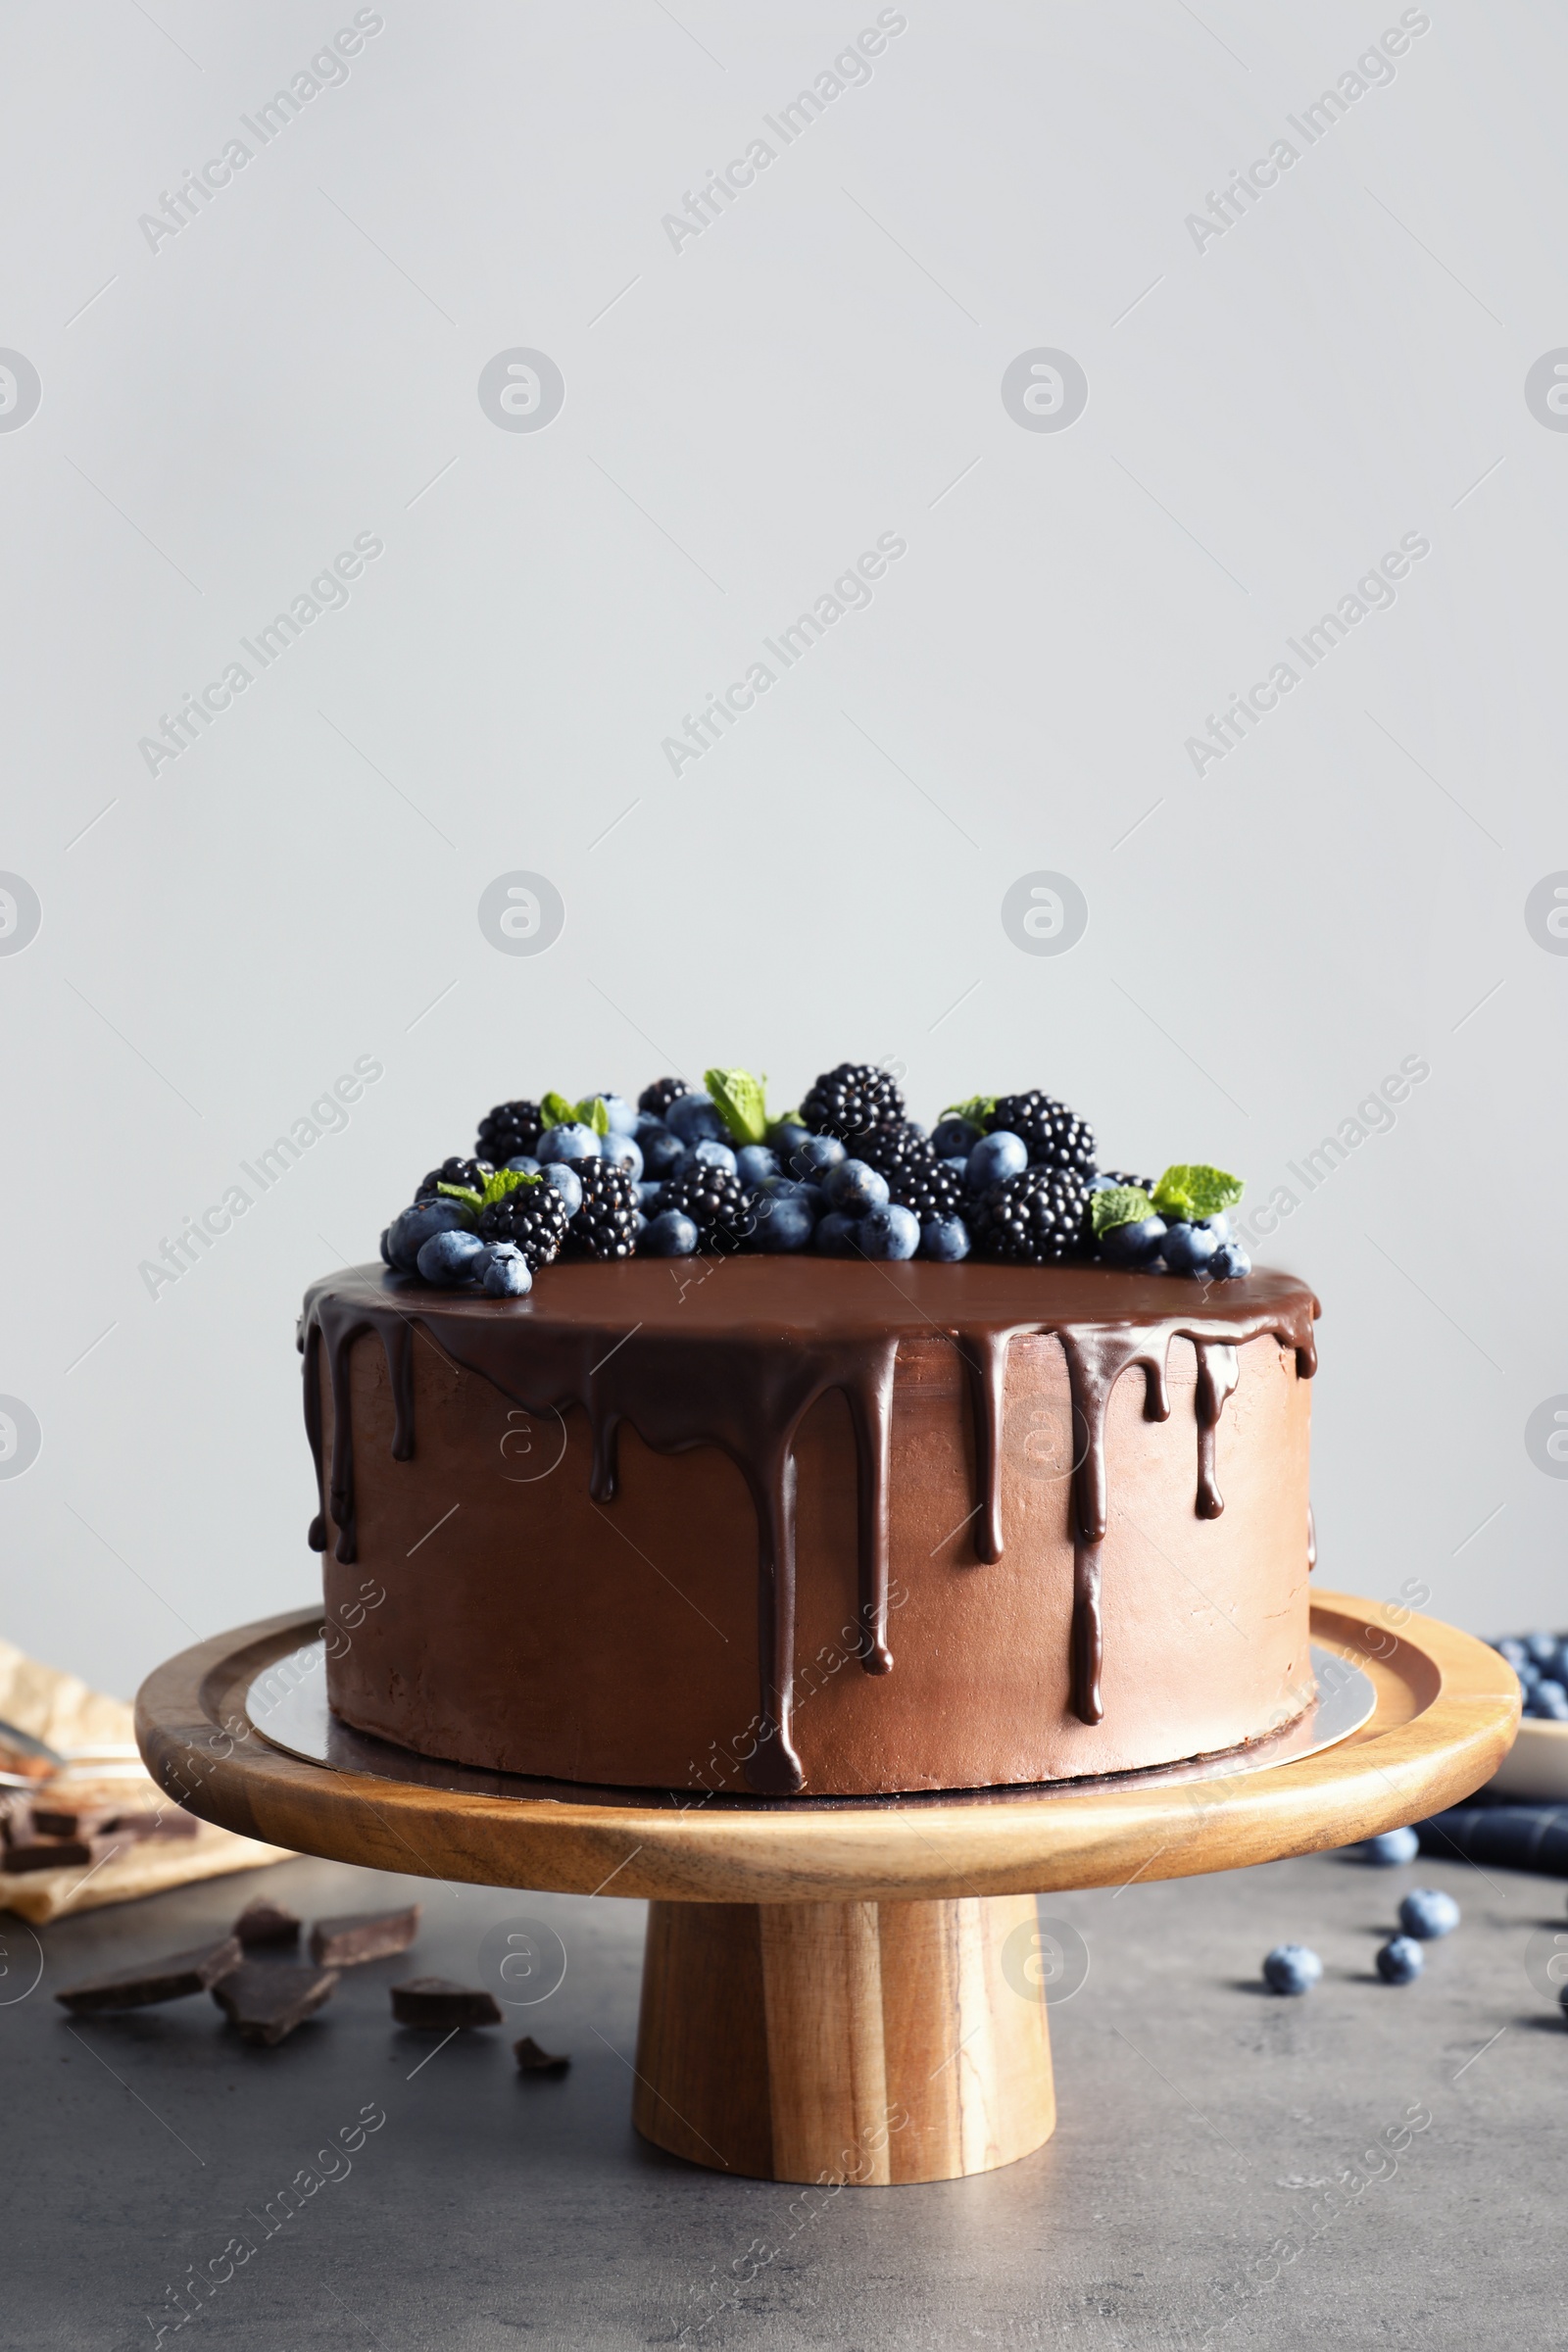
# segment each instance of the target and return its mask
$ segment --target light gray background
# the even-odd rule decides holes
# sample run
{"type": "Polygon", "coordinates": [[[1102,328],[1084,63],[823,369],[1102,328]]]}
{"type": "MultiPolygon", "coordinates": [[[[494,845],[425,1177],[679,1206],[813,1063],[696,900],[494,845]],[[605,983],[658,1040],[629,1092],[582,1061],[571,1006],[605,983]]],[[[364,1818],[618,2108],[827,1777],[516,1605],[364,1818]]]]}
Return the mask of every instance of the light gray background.
{"type": "Polygon", "coordinates": [[[958,1094],[1044,1084],[1093,1119],[1114,1165],[1212,1157],[1267,1193],[1408,1054],[1432,1075],[1287,1223],[1270,1250],[1324,1298],[1314,1474],[1324,1578],[1381,1599],[1421,1579],[1437,1611],[1483,1630],[1558,1619],[1565,1487],[1526,1454],[1527,1417],[1568,1384],[1562,1343],[1560,1014],[1568,968],[1526,931],[1527,893],[1568,860],[1558,704],[1567,442],[1526,409],[1526,370],[1568,337],[1561,247],[1565,24],[1553,9],[1433,4],[1430,29],[1236,226],[1199,252],[1185,219],[1355,62],[1398,8],[907,3],[907,29],[717,221],[676,253],[662,222],[877,14],[806,0],[783,17],[718,1],[381,9],[385,28],[187,227],[152,252],[137,221],[353,18],[349,6],[33,1],[0,34],[5,201],[1,334],[42,376],[38,414],[0,441],[7,741],[0,860],[39,894],[42,930],[0,967],[7,1078],[0,1387],[38,1415],[40,1458],[1,1486],[6,1636],[119,1691],[184,1641],[313,1593],[292,1322],[310,1277],[374,1251],[377,1227],[494,1100],[737,1062],[768,1071],[778,1106],[840,1056],[894,1057],[923,1117],[958,1094]],[[885,531],[908,543],[874,594],[677,781],[661,742],[885,531]],[[1183,744],[1409,531],[1433,553],[1240,748],[1197,777],[1183,744]],[[363,531],[386,553],[193,747],[150,777],[137,743],[363,531]],[[137,1267],[363,1054],[385,1076],[178,1284],[150,1298],[137,1267]],[[477,928],[480,892],[515,867],[548,874],[566,904],[564,935],[537,958],[497,955],[477,928]],[[1088,411],[1064,433],[1024,432],[1002,406],[1003,370],[1037,346],[1067,350],[1088,372],[1088,411]],[[514,345],[546,351],[565,376],[564,410],[543,432],[498,431],[475,393],[485,363],[514,345]],[[1039,867],[1076,879],[1091,922],[1069,955],[1024,956],[1002,929],[1004,893],[1039,867]]]}

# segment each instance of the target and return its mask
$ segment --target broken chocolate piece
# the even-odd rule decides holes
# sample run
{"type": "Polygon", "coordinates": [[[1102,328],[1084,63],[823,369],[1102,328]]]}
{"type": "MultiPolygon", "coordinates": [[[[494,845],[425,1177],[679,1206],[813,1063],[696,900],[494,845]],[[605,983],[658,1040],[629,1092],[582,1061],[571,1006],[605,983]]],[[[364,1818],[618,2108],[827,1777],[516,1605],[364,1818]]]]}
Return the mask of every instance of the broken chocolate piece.
{"type": "Polygon", "coordinates": [[[34,1832],[47,1837],[76,1838],[112,1835],[126,1841],[141,1839],[169,1839],[194,1838],[201,1827],[195,1817],[172,1805],[126,1811],[110,1801],[82,1802],[40,1797],[31,1801],[31,1815],[34,1832]]]}
{"type": "Polygon", "coordinates": [[[221,1940],[150,1962],[141,1967],[82,1981],[56,1993],[54,1997],[76,2015],[131,2009],[182,1997],[208,1988],[239,1965],[242,1955],[238,1939],[231,1936],[221,1940]]]}
{"type": "Polygon", "coordinates": [[[42,1838],[36,1836],[7,1847],[3,1864],[7,1871],[20,1874],[66,1867],[94,1867],[130,1843],[114,1836],[42,1838]]]}
{"type": "Polygon", "coordinates": [[[524,2035],[512,2046],[520,2073],[562,2077],[569,2068],[570,2058],[564,2055],[553,2055],[542,2049],[532,2036],[524,2035]]]}
{"type": "Polygon", "coordinates": [[[416,1939],[420,1916],[420,1907],[416,1904],[400,1911],[383,1914],[343,1915],[315,1922],[310,1930],[309,1948],[313,1960],[335,1967],[354,1965],[402,1952],[416,1939]]]}
{"type": "Polygon", "coordinates": [[[293,1946],[298,1944],[302,1922],[292,1912],[264,1898],[258,1898],[249,1903],[234,1922],[232,1932],[247,1949],[258,1946],[293,1946]]]}
{"type": "Polygon", "coordinates": [[[441,1977],[421,1977],[391,1987],[391,2004],[395,2021],[406,2026],[445,2029],[483,2027],[502,2023],[502,2011],[492,1995],[483,1989],[467,1987],[441,1977]]]}
{"type": "Polygon", "coordinates": [[[336,1970],[273,1960],[245,1960],[211,1986],[212,1994],[245,2041],[255,2045],[275,2046],[330,1997],[340,1979],[336,1970]]]}

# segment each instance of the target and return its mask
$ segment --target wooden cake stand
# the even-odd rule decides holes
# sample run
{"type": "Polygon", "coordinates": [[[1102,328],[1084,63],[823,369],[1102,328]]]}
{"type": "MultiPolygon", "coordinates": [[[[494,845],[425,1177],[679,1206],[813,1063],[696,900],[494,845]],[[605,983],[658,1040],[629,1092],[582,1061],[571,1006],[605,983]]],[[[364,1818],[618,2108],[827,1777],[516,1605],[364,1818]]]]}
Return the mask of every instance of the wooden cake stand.
{"type": "Polygon", "coordinates": [[[1506,1662],[1475,1639],[1420,1616],[1391,1634],[1374,1603],[1319,1592],[1312,1606],[1312,1639],[1370,1677],[1377,1704],[1360,1729],[1321,1752],[1221,1779],[1139,1776],[1086,1789],[743,1806],[650,1793],[648,1801],[479,1793],[312,1763],[270,1744],[250,1724],[245,1697],[257,1676],[318,1634],[318,1612],[291,1612],[196,1645],[152,1674],[137,1699],[140,1749],[159,1785],[201,1818],[275,1845],[388,1871],[482,1885],[650,1899],[633,2117],[644,2136],[697,2164],[786,2181],[919,2182],[984,2171],[1020,2159],[1048,2138],[1055,2121],[1036,1893],[1200,1874],[1348,1843],[1432,1813],[1467,1795],[1494,1773],[1519,1722],[1519,1687],[1506,1662]]]}

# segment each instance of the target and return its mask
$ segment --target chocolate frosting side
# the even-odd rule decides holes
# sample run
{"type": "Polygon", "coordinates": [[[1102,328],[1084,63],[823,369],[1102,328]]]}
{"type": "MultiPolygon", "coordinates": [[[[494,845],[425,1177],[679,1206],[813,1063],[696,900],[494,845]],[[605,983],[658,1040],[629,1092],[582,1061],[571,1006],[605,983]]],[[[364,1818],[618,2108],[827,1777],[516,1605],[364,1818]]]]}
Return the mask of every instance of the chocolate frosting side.
{"type": "Polygon", "coordinates": [[[976,1556],[989,1563],[1002,1559],[1002,1438],[1008,1345],[1016,1334],[1054,1335],[1065,1355],[1074,1414],[1072,1679],[1074,1712],[1088,1725],[1102,1721],[1101,1552],[1110,1508],[1103,1426],[1109,1396],[1126,1370],[1143,1370],[1147,1420],[1168,1418],[1167,1357],[1173,1339],[1190,1340],[1199,1360],[1197,1515],[1211,1520],[1225,1507],[1215,1481],[1215,1432],[1238,1378],[1237,1348],[1268,1334],[1295,1351],[1298,1377],[1314,1373],[1316,1298],[1296,1278],[1264,1271],[1220,1286],[1088,1267],[884,1265],[763,1257],[555,1265],[541,1271],[527,1298],[498,1301],[438,1291],[368,1265],[312,1286],[302,1321],[306,1425],[316,1461],[319,1506],[309,1541],[324,1550],[329,1509],[340,1562],[357,1557],[349,1355],[359,1338],[374,1335],[385,1351],[395,1404],[394,1459],[414,1455],[413,1347],[422,1341],[531,1414],[582,1407],[593,1435],[592,1499],[609,1505],[615,1494],[617,1429],[626,1421],[659,1452],[717,1445],[744,1474],[757,1512],[760,1714],[763,1730],[747,1775],[759,1794],[795,1794],[805,1782],[791,1728],[795,1618],[796,1433],[808,1408],[829,1389],[845,1394],[857,1442],[860,1664],[867,1673],[887,1673],[889,1467],[894,1378],[901,1339],[937,1332],[953,1343],[964,1367],[974,1431],[976,1556]],[[324,1350],[334,1408],[330,1477],[322,1460],[321,1358],[324,1350]]]}

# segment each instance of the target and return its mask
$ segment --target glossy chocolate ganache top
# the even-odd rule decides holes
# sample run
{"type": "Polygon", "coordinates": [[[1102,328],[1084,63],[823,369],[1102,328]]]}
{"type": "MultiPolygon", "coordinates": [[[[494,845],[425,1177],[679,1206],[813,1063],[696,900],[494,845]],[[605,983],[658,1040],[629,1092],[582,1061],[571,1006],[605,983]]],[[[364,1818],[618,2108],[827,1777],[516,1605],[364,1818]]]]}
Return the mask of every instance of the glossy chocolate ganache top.
{"type": "Polygon", "coordinates": [[[1073,1709],[1085,1724],[1101,1721],[1100,1550],[1108,1521],[1105,1403],[1123,1372],[1142,1372],[1147,1420],[1168,1418],[1167,1354],[1174,1338],[1189,1340],[1198,1358],[1195,1511],[1207,1519],[1225,1508],[1214,1476],[1214,1433],[1238,1377],[1236,1348],[1268,1335],[1294,1351],[1299,1378],[1314,1372],[1316,1298],[1297,1278],[1265,1270],[1220,1284],[1088,1266],[1021,1267],[971,1261],[956,1265],[747,1257],[550,1264],[526,1298],[502,1300],[431,1288],[371,1265],[316,1284],[308,1295],[302,1327],[307,1427],[316,1455],[320,1506],[310,1541],[324,1549],[329,1509],[341,1561],[357,1556],[348,1356],[357,1340],[372,1334],[384,1348],[395,1403],[394,1458],[411,1459],[416,1447],[412,1350],[420,1338],[528,1412],[582,1407],[592,1432],[594,1501],[614,1499],[617,1429],[625,1421],[657,1451],[717,1445],[738,1464],[754,1499],[759,1530],[759,1654],[762,1736],[749,1773],[762,1793],[793,1794],[804,1780],[791,1733],[795,1602],[795,1432],[824,1391],[842,1390],[851,1413],[858,1457],[859,1662],[866,1673],[887,1673],[889,1467],[895,1370],[902,1343],[937,1338],[954,1348],[964,1369],[973,1421],[978,1557],[1002,1558],[1001,1453],[1007,1349],[1014,1334],[1052,1334],[1064,1355],[1074,1413],[1072,1672],[1073,1709]],[[332,1462],[322,1463],[322,1358],[333,1398],[332,1462]]]}

